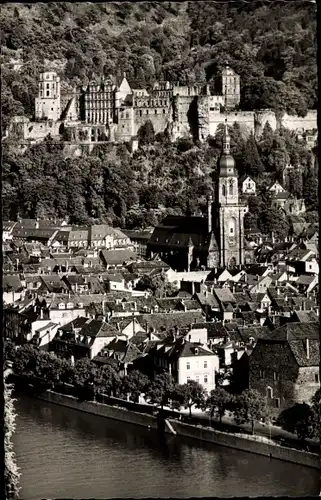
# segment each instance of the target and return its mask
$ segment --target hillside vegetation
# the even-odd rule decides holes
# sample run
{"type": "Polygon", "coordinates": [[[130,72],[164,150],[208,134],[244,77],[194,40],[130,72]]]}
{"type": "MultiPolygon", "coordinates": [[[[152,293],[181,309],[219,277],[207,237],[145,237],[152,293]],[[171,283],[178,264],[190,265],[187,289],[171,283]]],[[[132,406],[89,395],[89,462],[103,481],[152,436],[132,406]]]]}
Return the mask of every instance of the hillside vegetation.
{"type": "Polygon", "coordinates": [[[257,108],[268,108],[304,115],[309,108],[316,108],[317,100],[316,39],[316,8],[312,2],[281,2],[277,1],[267,3],[263,1],[243,2],[189,2],[87,3],[57,2],[26,4],[4,4],[1,9],[0,25],[2,52],[2,60],[3,108],[6,116],[21,113],[32,115],[34,98],[37,91],[36,79],[45,62],[51,61],[58,70],[62,79],[73,85],[86,83],[92,74],[119,75],[125,71],[133,88],[149,87],[157,80],[165,79],[184,82],[189,84],[210,82],[215,88],[217,76],[227,61],[241,77],[241,108],[248,111],[257,108]],[[19,73],[9,69],[7,62],[17,57],[22,59],[24,64],[19,73]]]}

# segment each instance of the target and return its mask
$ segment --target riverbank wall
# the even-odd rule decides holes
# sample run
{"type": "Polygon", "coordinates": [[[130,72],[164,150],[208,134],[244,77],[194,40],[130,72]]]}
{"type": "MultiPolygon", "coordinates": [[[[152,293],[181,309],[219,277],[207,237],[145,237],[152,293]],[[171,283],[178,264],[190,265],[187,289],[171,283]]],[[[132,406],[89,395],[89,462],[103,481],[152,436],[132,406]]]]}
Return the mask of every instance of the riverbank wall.
{"type": "MultiPolygon", "coordinates": [[[[261,441],[254,440],[251,436],[247,438],[205,427],[187,424],[172,418],[168,418],[161,426],[165,432],[200,441],[205,441],[218,445],[232,448],[260,455],[309,467],[320,469],[320,462],[319,455],[281,446],[276,444],[268,444],[261,441]],[[166,421],[170,425],[164,425],[166,421]]],[[[79,401],[76,397],[62,394],[49,390],[45,392],[37,395],[36,397],[42,400],[88,413],[120,421],[153,429],[160,429],[160,422],[156,416],[102,403],[86,401],[79,401]]]]}
{"type": "Polygon", "coordinates": [[[177,435],[208,442],[240,450],[266,456],[271,458],[294,463],[309,467],[320,469],[320,458],[318,454],[307,452],[285,447],[272,443],[266,443],[255,439],[251,436],[243,437],[200,426],[190,425],[176,420],[168,419],[172,427],[176,431],[177,435]]]}
{"type": "Polygon", "coordinates": [[[121,421],[128,423],[157,429],[158,427],[157,417],[152,415],[132,411],[125,408],[118,407],[96,402],[84,401],[80,401],[74,396],[60,394],[50,390],[36,395],[37,398],[48,402],[75,409],[84,412],[121,421]]]}

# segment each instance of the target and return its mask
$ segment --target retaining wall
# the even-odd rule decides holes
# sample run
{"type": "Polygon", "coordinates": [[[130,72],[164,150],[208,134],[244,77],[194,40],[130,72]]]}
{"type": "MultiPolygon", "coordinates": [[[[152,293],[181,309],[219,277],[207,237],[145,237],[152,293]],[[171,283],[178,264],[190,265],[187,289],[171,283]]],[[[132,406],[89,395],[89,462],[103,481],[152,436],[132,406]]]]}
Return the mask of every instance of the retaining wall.
{"type": "Polygon", "coordinates": [[[146,414],[138,413],[126,409],[99,403],[86,401],[82,402],[75,397],[56,393],[49,390],[37,396],[37,398],[46,401],[85,412],[129,423],[157,429],[157,418],[154,416],[146,414]]]}
{"type": "Polygon", "coordinates": [[[320,469],[320,459],[318,455],[272,444],[269,444],[245,438],[215,430],[216,431],[183,423],[175,420],[168,419],[177,435],[205,441],[224,446],[269,457],[272,455],[272,458],[290,462],[314,468],[320,469]]]}
{"type": "MultiPolygon", "coordinates": [[[[201,440],[215,444],[265,456],[289,462],[298,464],[309,467],[320,469],[320,459],[318,455],[272,444],[267,444],[263,442],[245,438],[231,434],[209,429],[199,426],[195,426],[183,423],[175,419],[166,418],[172,429],[180,436],[201,440]]],[[[99,403],[86,401],[82,402],[75,397],[61,394],[49,390],[37,396],[37,398],[49,402],[81,411],[137,425],[158,429],[157,417],[143,413],[139,413],[126,409],[99,403]]]]}

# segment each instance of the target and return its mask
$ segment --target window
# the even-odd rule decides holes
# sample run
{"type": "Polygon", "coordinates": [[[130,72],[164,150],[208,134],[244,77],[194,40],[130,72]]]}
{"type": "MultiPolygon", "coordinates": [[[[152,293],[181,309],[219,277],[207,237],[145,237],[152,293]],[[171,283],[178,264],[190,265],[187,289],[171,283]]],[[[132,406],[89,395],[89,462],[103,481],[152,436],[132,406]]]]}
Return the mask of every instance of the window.
{"type": "Polygon", "coordinates": [[[199,376],[196,376],[196,382],[200,383],[199,382],[199,376]]]}
{"type": "Polygon", "coordinates": [[[260,370],[259,372],[259,376],[260,378],[264,378],[265,374],[265,371],[264,370],[260,370]]]}
{"type": "Polygon", "coordinates": [[[276,408],[280,408],[280,398],[275,398],[274,403],[275,401],[275,406],[276,408]]]}
{"type": "Polygon", "coordinates": [[[233,228],[230,228],[230,233],[233,234],[233,228]]]}
{"type": "Polygon", "coordinates": [[[48,98],[49,94],[49,90],[46,91],[46,95],[48,98]]]}
{"type": "Polygon", "coordinates": [[[278,381],[279,379],[279,374],[278,373],[274,371],[273,373],[273,377],[274,381],[278,381]]]}
{"type": "Polygon", "coordinates": [[[208,375],[204,375],[204,383],[208,383],[208,375]]]}
{"type": "Polygon", "coordinates": [[[47,90],[48,89],[50,88],[50,84],[48,82],[46,85],[47,90]]]}
{"type": "Polygon", "coordinates": [[[187,362],[186,365],[186,369],[189,370],[190,370],[190,362],[187,362]]]}
{"type": "Polygon", "coordinates": [[[315,382],[318,383],[319,383],[320,380],[319,375],[317,372],[315,375],[315,382]]]}
{"type": "Polygon", "coordinates": [[[268,399],[272,399],[273,397],[273,389],[271,387],[267,387],[267,397],[268,399]]]}
{"type": "Polygon", "coordinates": [[[226,196],[226,189],[225,185],[222,185],[222,195],[225,196],[226,196]]]}
{"type": "Polygon", "coordinates": [[[187,380],[190,380],[192,378],[189,376],[187,376],[187,380]]]}
{"type": "Polygon", "coordinates": [[[208,365],[207,361],[204,361],[204,367],[205,369],[209,366],[208,365]]]}

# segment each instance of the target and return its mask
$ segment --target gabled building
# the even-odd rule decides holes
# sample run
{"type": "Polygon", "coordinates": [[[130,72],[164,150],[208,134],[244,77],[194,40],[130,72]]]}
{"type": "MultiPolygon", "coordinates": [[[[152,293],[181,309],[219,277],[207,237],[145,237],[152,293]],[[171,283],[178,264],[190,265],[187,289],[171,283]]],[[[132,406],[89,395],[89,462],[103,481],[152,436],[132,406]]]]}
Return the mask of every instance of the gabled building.
{"type": "Polygon", "coordinates": [[[154,376],[163,371],[170,373],[178,384],[182,384],[186,383],[190,380],[194,380],[198,382],[209,392],[215,388],[215,376],[219,369],[219,360],[217,355],[213,353],[210,349],[194,342],[188,342],[183,337],[176,340],[167,342],[162,345],[158,345],[148,353],[153,358],[154,376]]]}
{"type": "Polygon", "coordinates": [[[93,359],[102,349],[106,345],[117,336],[117,332],[109,325],[102,320],[96,320],[80,316],[57,329],[57,333],[50,344],[50,350],[52,350],[59,356],[75,360],[83,358],[93,359]]]}
{"type": "Polygon", "coordinates": [[[103,265],[106,269],[114,269],[121,268],[127,265],[131,262],[138,260],[138,256],[132,250],[122,249],[116,250],[100,250],[100,258],[103,265]]]}
{"type": "Polygon", "coordinates": [[[267,191],[274,195],[276,195],[279,193],[285,193],[285,190],[278,181],[274,181],[268,188],[267,191]]]}
{"type": "Polygon", "coordinates": [[[248,176],[243,180],[242,185],[242,193],[244,194],[251,195],[255,195],[256,193],[256,184],[254,180],[249,176],[248,176]]]}

